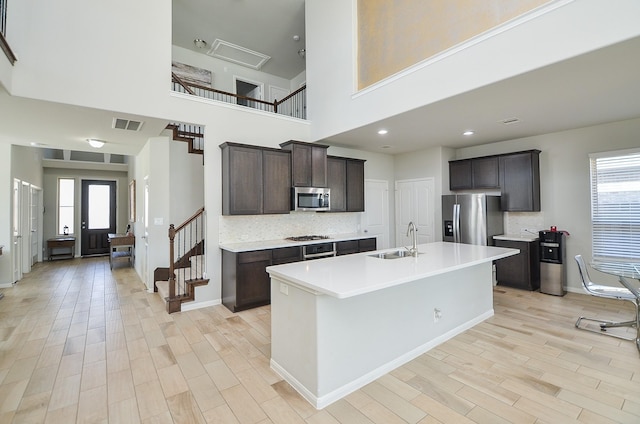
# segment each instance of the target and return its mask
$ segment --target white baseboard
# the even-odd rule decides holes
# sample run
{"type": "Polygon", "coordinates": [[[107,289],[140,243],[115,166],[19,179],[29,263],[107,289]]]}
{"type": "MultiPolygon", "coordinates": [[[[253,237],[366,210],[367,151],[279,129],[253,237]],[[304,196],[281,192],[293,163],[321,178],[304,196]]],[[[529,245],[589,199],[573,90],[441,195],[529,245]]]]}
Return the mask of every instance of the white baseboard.
{"type": "Polygon", "coordinates": [[[191,302],[183,303],[181,306],[181,310],[182,312],[194,310],[206,307],[219,305],[222,303],[220,299],[216,299],[214,300],[202,302],[191,302]]]}
{"type": "Polygon", "coordinates": [[[351,382],[342,386],[323,396],[318,397],[290,374],[271,358],[270,364],[271,368],[286,381],[302,396],[317,409],[322,409],[364,386],[370,383],[448,340],[465,331],[471,328],[494,315],[494,310],[492,309],[475,318],[435,338],[362,376],[351,382]]]}

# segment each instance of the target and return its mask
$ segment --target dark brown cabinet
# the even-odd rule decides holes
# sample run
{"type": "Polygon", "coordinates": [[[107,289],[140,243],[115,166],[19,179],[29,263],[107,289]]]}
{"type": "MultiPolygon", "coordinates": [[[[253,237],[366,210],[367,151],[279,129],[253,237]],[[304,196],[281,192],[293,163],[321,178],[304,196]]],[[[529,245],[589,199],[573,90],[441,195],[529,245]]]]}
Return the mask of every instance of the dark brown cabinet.
{"type": "Polygon", "coordinates": [[[331,212],[364,212],[364,160],[355,159],[331,156],[327,156],[328,179],[328,186],[331,190],[331,212]]]}
{"type": "Polygon", "coordinates": [[[374,237],[370,238],[355,240],[349,240],[338,242],[336,244],[336,251],[338,256],[343,255],[372,251],[376,251],[377,239],[374,237]]]}
{"type": "Polygon", "coordinates": [[[501,189],[501,207],[503,211],[533,212],[540,211],[540,193],[539,150],[530,150],[521,152],[459,160],[449,162],[450,190],[485,189],[501,189]]]}
{"type": "Polygon", "coordinates": [[[540,211],[540,195],[539,150],[533,150],[500,156],[500,170],[501,202],[502,210],[507,211],[540,211]]]}
{"type": "Polygon", "coordinates": [[[283,149],[291,151],[292,174],[291,185],[297,187],[327,187],[327,152],[328,146],[291,140],[279,145],[283,149]]]}
{"type": "Polygon", "coordinates": [[[268,304],[270,303],[270,278],[265,268],[271,265],[271,250],[266,250],[243,252],[236,253],[223,250],[222,263],[222,303],[229,309],[234,312],[268,304]]]}
{"type": "Polygon", "coordinates": [[[512,256],[496,261],[496,278],[499,285],[508,286],[531,291],[540,289],[539,245],[537,240],[531,242],[523,241],[495,240],[495,246],[508,248],[519,249],[520,253],[518,255],[512,256]]]}
{"type": "Polygon", "coordinates": [[[251,146],[233,143],[225,143],[220,146],[222,150],[222,192],[223,196],[222,209],[223,215],[244,215],[267,214],[289,213],[290,207],[291,160],[289,151],[251,146]]]}

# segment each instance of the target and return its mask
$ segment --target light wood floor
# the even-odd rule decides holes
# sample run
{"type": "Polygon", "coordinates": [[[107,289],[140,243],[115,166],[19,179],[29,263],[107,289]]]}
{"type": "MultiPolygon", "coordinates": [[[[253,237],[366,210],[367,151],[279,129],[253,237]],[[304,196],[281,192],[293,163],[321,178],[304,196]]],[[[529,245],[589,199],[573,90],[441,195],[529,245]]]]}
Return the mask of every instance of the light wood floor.
{"type": "Polygon", "coordinates": [[[632,315],[631,305],[570,293],[563,298],[502,288],[495,290],[495,316],[341,400],[318,412],[269,369],[270,333],[270,308],[264,307],[232,315],[223,305],[167,315],[158,296],[146,292],[133,269],[120,267],[111,272],[106,257],[38,264],[16,287],[2,290],[6,297],[0,301],[0,423],[87,423],[98,422],[121,423],[386,423],[640,423],[640,358],[633,343],[574,329],[573,323],[580,314],[601,314],[615,319],[632,315]]]}

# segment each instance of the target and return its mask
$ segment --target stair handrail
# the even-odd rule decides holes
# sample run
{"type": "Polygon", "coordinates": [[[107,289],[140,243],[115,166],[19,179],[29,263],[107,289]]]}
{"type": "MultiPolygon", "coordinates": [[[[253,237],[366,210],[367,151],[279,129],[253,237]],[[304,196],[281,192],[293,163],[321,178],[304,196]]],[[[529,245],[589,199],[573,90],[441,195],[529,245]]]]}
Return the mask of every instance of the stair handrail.
{"type": "Polygon", "coordinates": [[[174,224],[170,224],[168,232],[169,240],[169,300],[176,298],[175,285],[175,246],[174,248],[176,234],[192,223],[197,219],[204,214],[205,207],[202,207],[189,218],[177,227],[174,224]]]}
{"type": "Polygon", "coordinates": [[[196,95],[194,91],[190,88],[195,88],[236,98],[259,103],[273,107],[274,104],[271,102],[240,95],[221,90],[216,89],[198,84],[192,83],[188,83],[181,79],[176,75],[172,71],[172,77],[173,81],[177,83],[183,87],[189,94],[196,95]]]}

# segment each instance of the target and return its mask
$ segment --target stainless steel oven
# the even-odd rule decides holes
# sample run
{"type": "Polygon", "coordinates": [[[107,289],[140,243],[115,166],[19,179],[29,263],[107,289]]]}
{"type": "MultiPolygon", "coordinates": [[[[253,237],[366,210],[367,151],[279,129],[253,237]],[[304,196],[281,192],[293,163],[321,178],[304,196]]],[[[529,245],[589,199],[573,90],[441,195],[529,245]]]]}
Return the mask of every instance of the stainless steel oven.
{"type": "Polygon", "coordinates": [[[322,243],[307,245],[303,246],[303,259],[306,260],[316,259],[328,257],[336,256],[336,245],[332,242],[327,243],[322,243]]]}

